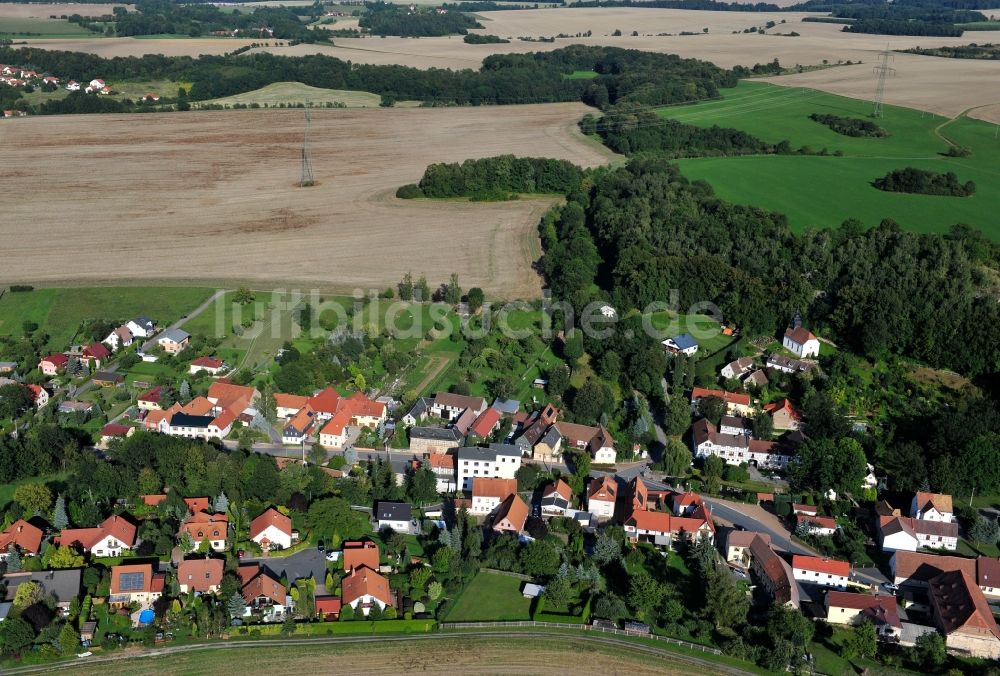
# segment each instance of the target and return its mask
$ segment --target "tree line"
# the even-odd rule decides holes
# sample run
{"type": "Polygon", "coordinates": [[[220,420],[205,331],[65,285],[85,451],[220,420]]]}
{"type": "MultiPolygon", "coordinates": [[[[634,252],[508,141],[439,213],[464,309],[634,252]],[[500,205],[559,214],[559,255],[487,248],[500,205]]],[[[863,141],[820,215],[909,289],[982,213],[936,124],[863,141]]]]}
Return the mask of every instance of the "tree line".
{"type": "Polygon", "coordinates": [[[843,32],[889,35],[959,37],[965,32],[953,24],[948,23],[903,19],[863,19],[844,26],[843,32]]]}
{"type": "Polygon", "coordinates": [[[976,190],[976,184],[972,181],[961,183],[953,172],[940,173],[908,167],[904,169],[891,171],[881,178],[876,179],[873,183],[874,187],[887,192],[902,192],[918,194],[965,197],[973,195],[976,190]]]}
{"type": "Polygon", "coordinates": [[[359,19],[359,27],[375,35],[389,35],[407,37],[422,37],[466,34],[471,28],[484,28],[481,24],[470,16],[459,11],[448,11],[441,13],[430,7],[418,8],[412,11],[407,7],[380,2],[366,4],[368,12],[359,19]]]}
{"type": "Polygon", "coordinates": [[[449,197],[471,197],[477,199],[502,199],[522,193],[546,193],[565,194],[576,188],[580,183],[584,172],[569,161],[545,158],[517,158],[513,154],[454,163],[433,164],[427,167],[418,185],[402,186],[396,195],[403,198],[426,197],[442,198],[449,197]]]}
{"type": "Polygon", "coordinates": [[[1000,60],[1000,45],[992,44],[977,44],[973,43],[969,45],[957,46],[943,46],[931,48],[923,48],[917,47],[901,51],[916,54],[952,58],[995,60],[1000,60]]]}
{"type": "Polygon", "coordinates": [[[878,138],[888,136],[888,131],[870,121],[828,114],[814,113],[810,115],[810,119],[826,126],[839,134],[852,137],[869,137],[878,138]]]}

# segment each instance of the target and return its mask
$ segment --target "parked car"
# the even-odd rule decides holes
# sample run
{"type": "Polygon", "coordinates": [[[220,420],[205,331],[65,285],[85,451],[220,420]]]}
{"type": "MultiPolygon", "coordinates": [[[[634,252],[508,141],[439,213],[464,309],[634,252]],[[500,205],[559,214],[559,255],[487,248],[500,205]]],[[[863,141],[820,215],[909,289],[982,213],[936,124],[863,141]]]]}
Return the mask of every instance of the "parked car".
{"type": "Polygon", "coordinates": [[[337,551],[329,551],[326,555],[326,560],[333,562],[339,561],[341,552],[337,551]]]}
{"type": "Polygon", "coordinates": [[[894,594],[899,590],[899,586],[891,582],[886,582],[882,584],[882,588],[894,594]]]}
{"type": "Polygon", "coordinates": [[[319,540],[317,544],[317,550],[320,552],[324,552],[326,548],[325,549],[325,544],[323,540],[319,540]]]}

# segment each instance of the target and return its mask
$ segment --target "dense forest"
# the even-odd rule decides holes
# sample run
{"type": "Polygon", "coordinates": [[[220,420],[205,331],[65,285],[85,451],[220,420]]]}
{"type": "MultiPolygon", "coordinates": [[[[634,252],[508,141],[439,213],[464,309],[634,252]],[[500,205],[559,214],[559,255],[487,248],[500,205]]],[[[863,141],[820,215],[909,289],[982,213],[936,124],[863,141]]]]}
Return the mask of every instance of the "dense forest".
{"type": "Polygon", "coordinates": [[[777,144],[769,144],[743,131],[715,126],[704,128],[661,117],[648,107],[630,103],[623,103],[607,109],[599,120],[589,113],[580,121],[580,128],[586,134],[597,134],[608,147],[621,154],[630,155],[643,152],[654,152],[670,158],[705,156],[728,156],[754,154],[786,154],[792,152],[787,141],[777,144]]]}
{"type": "Polygon", "coordinates": [[[469,28],[483,28],[481,24],[470,16],[458,11],[446,11],[442,14],[432,7],[418,7],[412,10],[405,6],[381,2],[365,4],[368,11],[359,21],[360,27],[375,35],[388,35],[408,37],[419,37],[440,36],[456,34],[466,34],[469,28]]]}
{"type": "Polygon", "coordinates": [[[852,137],[873,137],[878,138],[887,136],[889,132],[870,121],[828,114],[812,113],[809,118],[828,127],[839,134],[852,137]]]}
{"type": "Polygon", "coordinates": [[[810,323],[828,325],[840,344],[870,358],[899,354],[972,376],[994,371],[1000,361],[1000,310],[996,302],[982,302],[983,293],[994,293],[982,264],[996,265],[999,251],[978,232],[957,225],[948,236],[908,233],[889,220],[869,230],[854,220],[836,229],[793,235],[783,215],[720,201],[705,182],[688,182],[666,158],[634,158],[623,168],[595,172],[587,190],[575,190],[563,210],[540,225],[545,252],[543,267],[555,297],[566,299],[578,308],[593,299],[595,287],[621,309],[642,308],[678,290],[680,308],[711,300],[721,309],[726,319],[755,334],[776,332],[798,308],[806,308],[810,323]],[[954,349],[955,336],[963,336],[963,350],[954,349]]]}
{"type": "Polygon", "coordinates": [[[428,166],[418,185],[403,186],[396,195],[403,198],[424,197],[471,197],[477,199],[506,199],[517,194],[546,193],[565,195],[580,186],[583,173],[581,169],[568,161],[544,158],[516,158],[512,154],[448,164],[433,164],[428,166]]]}
{"type": "Polygon", "coordinates": [[[511,41],[494,35],[472,34],[466,34],[463,39],[464,42],[468,44],[505,44],[511,41]]]}
{"type": "MultiPolygon", "coordinates": [[[[115,34],[119,36],[134,36],[164,34],[181,34],[195,37],[219,31],[238,31],[242,35],[250,37],[273,37],[302,42],[317,42],[328,41],[330,35],[324,28],[310,29],[301,22],[296,11],[283,7],[257,7],[252,13],[226,12],[211,4],[179,4],[166,0],[139,0],[136,4],[137,12],[127,12],[123,6],[114,8],[115,34]]],[[[311,6],[295,10],[314,10],[322,13],[322,7],[311,6]]]]}
{"type": "Polygon", "coordinates": [[[902,19],[863,19],[844,26],[842,30],[846,32],[891,35],[960,37],[963,33],[962,29],[949,23],[902,19]]]}
{"type": "Polygon", "coordinates": [[[971,59],[1000,60],[1000,44],[979,44],[973,43],[969,45],[957,46],[945,46],[930,48],[922,48],[918,47],[904,50],[904,52],[930,56],[971,59]]]}
{"type": "Polygon", "coordinates": [[[190,100],[203,100],[251,91],[275,82],[294,81],[317,87],[366,91],[398,99],[420,100],[431,105],[471,105],[582,101],[599,107],[625,99],[655,105],[717,97],[719,88],[736,86],[737,74],[700,60],[616,48],[573,46],[545,53],[488,56],[480,70],[425,70],[393,65],[358,65],[323,55],[289,57],[261,54],[189,57],[144,56],[107,59],[88,54],[29,48],[0,48],[0,62],[17,64],[83,81],[97,76],[110,81],[125,79],[163,79],[191,82],[190,100]],[[597,78],[582,80],[562,77],[577,70],[592,70],[600,74],[597,78]]]}
{"type": "Polygon", "coordinates": [[[961,184],[953,172],[941,173],[908,167],[904,169],[891,171],[881,178],[877,179],[873,182],[874,187],[887,192],[902,192],[918,194],[946,196],[958,196],[962,197],[974,195],[977,187],[972,180],[961,184]]]}

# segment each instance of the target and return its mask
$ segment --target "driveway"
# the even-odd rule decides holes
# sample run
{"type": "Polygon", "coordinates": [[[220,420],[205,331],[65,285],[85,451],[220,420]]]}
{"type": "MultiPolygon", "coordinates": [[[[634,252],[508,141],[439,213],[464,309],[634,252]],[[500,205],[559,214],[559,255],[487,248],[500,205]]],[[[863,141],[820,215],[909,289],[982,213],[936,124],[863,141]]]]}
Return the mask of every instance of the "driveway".
{"type": "Polygon", "coordinates": [[[241,563],[259,562],[280,577],[284,572],[289,582],[302,578],[313,577],[318,585],[324,585],[327,568],[327,564],[324,553],[318,551],[314,545],[301,551],[286,557],[265,557],[254,559],[243,559],[241,563]]]}
{"type": "Polygon", "coordinates": [[[705,502],[710,506],[712,515],[718,519],[750,531],[762,532],[770,535],[773,546],[792,554],[816,555],[816,552],[791,540],[791,533],[783,526],[778,518],[757,505],[753,505],[709,498],[704,498],[705,502]]]}

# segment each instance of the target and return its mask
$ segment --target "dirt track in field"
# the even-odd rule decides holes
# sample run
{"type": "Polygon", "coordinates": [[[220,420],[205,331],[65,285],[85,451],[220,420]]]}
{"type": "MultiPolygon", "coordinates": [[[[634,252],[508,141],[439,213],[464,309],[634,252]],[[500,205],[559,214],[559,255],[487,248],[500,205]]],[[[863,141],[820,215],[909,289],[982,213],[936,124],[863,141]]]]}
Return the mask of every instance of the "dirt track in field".
{"type": "Polygon", "coordinates": [[[318,186],[299,188],[304,121],[301,110],[197,112],[179,114],[31,117],[0,124],[0,146],[5,150],[5,191],[19,198],[6,201],[0,232],[5,251],[0,282],[97,282],[148,279],[169,281],[228,280],[281,284],[294,282],[344,290],[391,287],[408,271],[437,285],[456,272],[465,288],[477,285],[499,297],[536,297],[541,288],[526,246],[551,198],[495,203],[395,199],[396,187],[418,180],[427,164],[503,154],[561,157],[585,166],[604,164],[612,154],[581,136],[574,124],[588,109],[579,103],[515,107],[444,109],[338,109],[312,111],[312,161],[318,186]]]}

